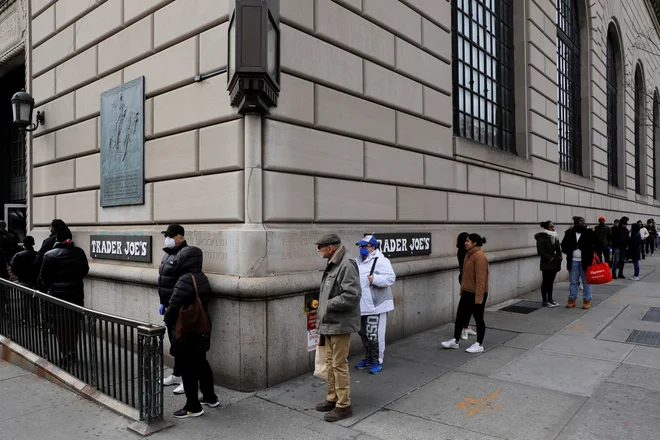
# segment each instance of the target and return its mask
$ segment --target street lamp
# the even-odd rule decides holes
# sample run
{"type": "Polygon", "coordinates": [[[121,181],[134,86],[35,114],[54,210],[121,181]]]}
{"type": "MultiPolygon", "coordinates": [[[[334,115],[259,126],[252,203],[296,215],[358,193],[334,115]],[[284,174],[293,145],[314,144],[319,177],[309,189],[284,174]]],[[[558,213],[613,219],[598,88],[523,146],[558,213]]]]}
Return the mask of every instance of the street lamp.
{"type": "Polygon", "coordinates": [[[279,0],[232,0],[230,4],[230,21],[228,33],[228,87],[232,106],[237,106],[240,114],[253,113],[269,114],[270,107],[276,107],[280,88],[280,57],[279,0]]]}
{"type": "Polygon", "coordinates": [[[13,123],[19,126],[19,130],[30,132],[36,130],[40,124],[44,124],[45,120],[45,113],[40,111],[37,112],[36,119],[36,125],[32,124],[32,115],[34,107],[34,100],[29,93],[28,93],[23,90],[14,94],[11,101],[13,112],[13,123]]]}

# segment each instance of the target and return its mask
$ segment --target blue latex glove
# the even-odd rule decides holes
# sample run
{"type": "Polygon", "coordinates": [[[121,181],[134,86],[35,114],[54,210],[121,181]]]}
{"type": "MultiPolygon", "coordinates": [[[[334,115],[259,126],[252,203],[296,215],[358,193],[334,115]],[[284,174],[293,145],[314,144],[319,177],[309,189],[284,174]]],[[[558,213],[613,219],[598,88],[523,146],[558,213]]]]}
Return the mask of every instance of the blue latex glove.
{"type": "Polygon", "coordinates": [[[168,326],[166,322],[165,321],[163,322],[165,327],[168,328],[168,326]]]}
{"type": "Polygon", "coordinates": [[[165,311],[165,307],[162,303],[159,307],[159,313],[161,316],[164,315],[165,311]]]}

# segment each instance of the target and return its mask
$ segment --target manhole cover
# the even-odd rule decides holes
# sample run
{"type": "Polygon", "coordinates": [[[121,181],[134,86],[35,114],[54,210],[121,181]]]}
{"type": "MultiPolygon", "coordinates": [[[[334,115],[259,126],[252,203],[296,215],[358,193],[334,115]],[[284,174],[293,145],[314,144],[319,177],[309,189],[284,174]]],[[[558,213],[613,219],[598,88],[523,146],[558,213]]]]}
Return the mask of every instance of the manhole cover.
{"type": "Polygon", "coordinates": [[[516,313],[524,314],[528,314],[542,307],[542,303],[537,301],[522,300],[503,308],[498,310],[500,311],[516,313]]]}
{"type": "Polygon", "coordinates": [[[642,319],[643,321],[660,322],[660,307],[651,307],[642,319]]]}
{"type": "Polygon", "coordinates": [[[626,341],[637,344],[653,346],[660,347],[660,332],[641,331],[637,330],[633,330],[626,341]]]}

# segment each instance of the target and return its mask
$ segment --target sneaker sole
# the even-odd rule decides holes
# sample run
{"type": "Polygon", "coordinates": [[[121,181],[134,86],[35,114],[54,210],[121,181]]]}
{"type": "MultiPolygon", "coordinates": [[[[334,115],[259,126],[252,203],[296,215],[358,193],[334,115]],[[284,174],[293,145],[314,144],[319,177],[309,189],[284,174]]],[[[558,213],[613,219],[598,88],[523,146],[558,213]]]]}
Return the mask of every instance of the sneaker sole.
{"type": "Polygon", "coordinates": [[[363,370],[371,368],[371,366],[360,367],[356,366],[355,368],[359,370],[363,370]]]}
{"type": "Polygon", "coordinates": [[[175,390],[174,389],[173,394],[177,395],[181,395],[185,394],[185,390],[181,391],[177,391],[175,390]]]}
{"type": "Polygon", "coordinates": [[[219,406],[220,406],[220,402],[216,402],[212,404],[211,403],[203,402],[199,402],[203,405],[207,406],[211,408],[215,408],[219,406]]]}
{"type": "Polygon", "coordinates": [[[461,347],[459,346],[448,346],[442,345],[443,348],[448,349],[458,349],[461,347]]]}
{"type": "Polygon", "coordinates": [[[466,352],[469,353],[474,354],[483,353],[484,351],[485,350],[473,351],[472,351],[468,349],[466,349],[466,352]]]}
{"type": "Polygon", "coordinates": [[[199,417],[203,415],[204,414],[203,410],[202,412],[188,414],[181,416],[174,415],[175,418],[180,419],[195,417],[199,417]]]}

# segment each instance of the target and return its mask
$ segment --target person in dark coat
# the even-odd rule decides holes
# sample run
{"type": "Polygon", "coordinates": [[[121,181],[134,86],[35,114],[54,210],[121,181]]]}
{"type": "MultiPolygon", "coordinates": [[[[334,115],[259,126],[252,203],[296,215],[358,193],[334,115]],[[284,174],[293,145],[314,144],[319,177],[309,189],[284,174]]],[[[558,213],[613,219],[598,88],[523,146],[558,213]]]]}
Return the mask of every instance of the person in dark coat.
{"type": "Polygon", "coordinates": [[[581,279],[583,287],[583,309],[589,309],[591,305],[592,293],[592,289],[586,280],[586,271],[592,265],[596,238],[594,232],[586,227],[584,218],[576,215],[573,219],[574,223],[573,227],[567,230],[562,241],[561,246],[562,251],[567,255],[567,268],[570,274],[570,291],[567,304],[567,308],[574,308],[578,293],[578,285],[581,279]]]}
{"type": "MultiPolygon", "coordinates": [[[[83,281],[89,271],[88,261],[84,250],[74,245],[70,229],[62,225],[58,230],[56,236],[56,242],[53,249],[47,252],[44,256],[39,278],[47,293],[54,297],[84,307],[84,285],[83,281]]],[[[62,307],[56,307],[55,316],[50,317],[56,323],[55,330],[59,345],[62,358],[60,362],[62,366],[69,365],[76,360],[76,348],[78,340],[80,323],[80,315],[76,313],[64,313],[62,307]]]]}
{"type": "Polygon", "coordinates": [[[14,255],[18,250],[18,246],[17,241],[13,234],[6,230],[7,225],[5,221],[0,220],[0,247],[4,252],[5,256],[4,260],[5,264],[9,264],[14,255]]]}
{"type": "Polygon", "coordinates": [[[540,257],[540,268],[543,278],[541,290],[543,306],[553,308],[560,305],[553,300],[553,288],[555,279],[557,274],[561,269],[561,264],[563,259],[558,235],[552,222],[548,220],[539,224],[545,230],[534,235],[537,243],[537,252],[540,257]]]}
{"type": "Polygon", "coordinates": [[[29,235],[24,238],[23,243],[24,249],[13,256],[10,265],[12,272],[18,279],[18,283],[31,289],[35,288],[38,272],[35,266],[35,260],[37,256],[37,253],[34,249],[35,239],[29,235]]]}
{"type": "Polygon", "coordinates": [[[640,269],[639,261],[643,255],[642,250],[644,240],[642,239],[641,234],[641,227],[638,223],[634,223],[631,227],[630,239],[628,245],[627,255],[632,261],[634,269],[634,276],[629,279],[635,281],[639,281],[640,269]]]}
{"type": "MultiPolygon", "coordinates": [[[[206,358],[206,353],[210,348],[210,334],[175,339],[171,349],[171,354],[178,360],[182,375],[183,384],[187,400],[185,406],[173,414],[177,418],[197,417],[203,414],[202,404],[215,408],[220,404],[214,391],[212,370],[206,358]],[[198,383],[203,396],[202,401],[198,400],[198,383]]],[[[178,269],[181,274],[174,287],[168,305],[164,314],[164,321],[169,331],[175,331],[180,310],[194,304],[198,295],[208,319],[208,303],[212,295],[208,277],[202,272],[203,256],[202,250],[194,246],[186,246],[186,258],[180,261],[178,269]]]]}
{"type": "MultiPolygon", "coordinates": [[[[66,226],[65,222],[59,219],[53,219],[50,225],[50,234],[47,238],[42,241],[42,244],[35,258],[34,264],[36,268],[38,274],[40,270],[42,265],[44,255],[49,251],[53,249],[55,244],[57,240],[57,232],[60,227],[66,226]]],[[[45,287],[41,284],[39,279],[37,279],[37,284],[36,288],[40,291],[46,293],[45,287]]]]}
{"type": "Polygon", "coordinates": [[[607,263],[611,266],[610,261],[611,248],[612,236],[612,231],[610,227],[606,225],[606,219],[603,215],[598,218],[598,225],[594,229],[597,238],[595,250],[599,257],[600,261],[607,263]]]}
{"type": "Polygon", "coordinates": [[[9,280],[9,275],[8,271],[7,266],[4,262],[6,261],[6,255],[2,249],[0,249],[0,278],[4,279],[9,280]]]}
{"type": "Polygon", "coordinates": [[[624,216],[619,222],[619,224],[612,229],[612,246],[613,250],[612,271],[613,279],[617,279],[617,270],[619,279],[625,279],[623,271],[627,258],[626,252],[627,252],[629,241],[629,232],[627,228],[627,220],[624,216]]]}

